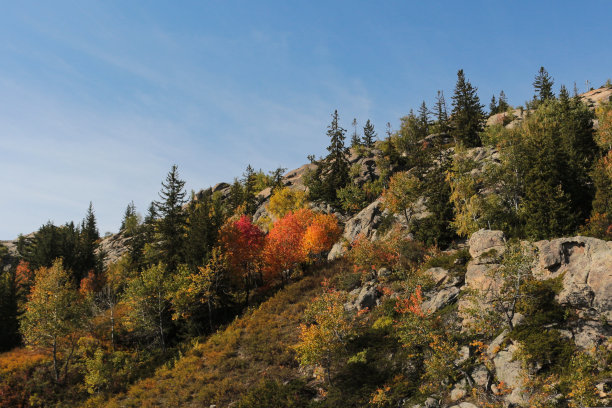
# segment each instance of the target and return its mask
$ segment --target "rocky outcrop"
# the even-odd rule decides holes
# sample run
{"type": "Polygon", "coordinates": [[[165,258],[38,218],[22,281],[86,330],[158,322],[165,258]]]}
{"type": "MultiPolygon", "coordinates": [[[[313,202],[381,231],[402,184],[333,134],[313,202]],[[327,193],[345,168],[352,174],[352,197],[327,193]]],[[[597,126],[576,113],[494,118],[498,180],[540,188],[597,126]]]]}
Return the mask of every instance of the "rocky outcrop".
{"type": "Polygon", "coordinates": [[[344,305],[345,310],[350,311],[359,311],[367,308],[371,309],[378,304],[380,295],[375,282],[371,281],[356,289],[349,293],[351,300],[344,305]]]}
{"type": "Polygon", "coordinates": [[[303,178],[305,174],[309,171],[316,169],[316,165],[312,163],[308,163],[296,169],[290,171],[286,173],[283,177],[283,183],[285,186],[295,188],[295,189],[306,190],[303,178]]]}
{"type": "Polygon", "coordinates": [[[602,318],[612,322],[612,243],[589,237],[574,237],[557,239],[549,241],[540,241],[535,244],[539,251],[539,258],[537,276],[542,279],[548,279],[563,276],[563,288],[558,296],[558,301],[563,305],[569,306],[581,311],[584,317],[602,318]]]}
{"type": "Polygon", "coordinates": [[[580,97],[584,103],[591,108],[596,108],[601,104],[612,100],[612,88],[602,87],[603,88],[594,89],[580,95],[580,97]]]}
{"type": "Polygon", "coordinates": [[[344,241],[336,243],[328,255],[328,259],[333,260],[347,252],[344,246],[346,242],[350,243],[354,241],[358,235],[363,234],[367,239],[374,239],[377,232],[376,230],[382,220],[382,216],[383,212],[382,208],[382,198],[379,198],[373,202],[353,217],[346,222],[342,237],[344,241]]]}
{"type": "Polygon", "coordinates": [[[126,253],[128,249],[128,245],[129,237],[125,237],[122,233],[118,233],[103,238],[100,242],[99,246],[97,250],[97,254],[102,253],[104,254],[103,262],[105,268],[112,264],[116,262],[126,253]]]}
{"type": "MultiPolygon", "coordinates": [[[[529,111],[522,108],[518,109],[515,109],[508,112],[502,112],[491,116],[487,119],[486,124],[487,126],[502,125],[508,128],[518,128],[527,115],[529,111]]],[[[595,109],[603,103],[607,102],[612,100],[612,88],[604,87],[591,90],[579,95],[582,101],[590,108],[595,109]]]]}
{"type": "Polygon", "coordinates": [[[469,240],[469,251],[474,263],[478,264],[482,263],[481,256],[485,255],[502,254],[505,248],[505,244],[506,242],[502,231],[495,231],[482,229],[473,233],[469,240]]]}

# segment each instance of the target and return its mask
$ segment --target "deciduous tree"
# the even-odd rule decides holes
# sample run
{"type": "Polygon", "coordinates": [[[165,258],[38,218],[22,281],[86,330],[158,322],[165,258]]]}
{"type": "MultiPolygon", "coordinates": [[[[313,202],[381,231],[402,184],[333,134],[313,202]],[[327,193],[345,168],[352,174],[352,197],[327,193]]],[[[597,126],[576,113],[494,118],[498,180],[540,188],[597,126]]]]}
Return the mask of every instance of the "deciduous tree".
{"type": "Polygon", "coordinates": [[[261,282],[260,260],[261,252],[264,242],[263,232],[254,224],[249,216],[243,215],[238,219],[230,219],[220,228],[219,239],[221,246],[227,257],[231,273],[241,283],[241,287],[245,293],[245,304],[248,304],[250,292],[261,282]]]}
{"type": "Polygon", "coordinates": [[[21,332],[25,342],[28,346],[50,348],[53,361],[53,373],[55,381],[65,380],[79,335],[79,330],[82,326],[85,313],[79,300],[79,296],[75,286],[61,260],[56,260],[51,267],[43,267],[37,270],[34,285],[30,294],[25,312],[21,318],[21,332]],[[61,373],[63,364],[63,376],[61,373]]]}
{"type": "Polygon", "coordinates": [[[407,225],[410,226],[418,201],[422,193],[422,183],[416,176],[407,172],[398,172],[390,179],[388,188],[383,191],[383,200],[384,206],[394,213],[401,213],[405,218],[407,225]]]}

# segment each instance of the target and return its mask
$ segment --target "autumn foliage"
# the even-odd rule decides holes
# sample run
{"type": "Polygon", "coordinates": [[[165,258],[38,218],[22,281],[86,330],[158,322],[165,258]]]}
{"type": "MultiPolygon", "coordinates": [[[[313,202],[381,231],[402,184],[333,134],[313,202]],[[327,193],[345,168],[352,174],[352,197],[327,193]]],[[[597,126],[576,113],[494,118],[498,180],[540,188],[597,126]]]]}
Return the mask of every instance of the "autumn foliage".
{"type": "Polygon", "coordinates": [[[281,280],[284,284],[290,271],[300,264],[329,250],[339,237],[341,231],[336,218],[332,215],[318,214],[308,209],[301,209],[295,212],[290,212],[274,223],[272,228],[266,237],[263,254],[264,273],[267,281],[281,280]]]}
{"type": "Polygon", "coordinates": [[[264,236],[261,230],[254,224],[249,216],[243,215],[238,219],[230,219],[221,227],[219,239],[223,250],[227,257],[231,272],[233,277],[243,282],[248,302],[248,293],[252,288],[256,286],[259,275],[259,262],[261,253],[264,243],[264,236]]]}

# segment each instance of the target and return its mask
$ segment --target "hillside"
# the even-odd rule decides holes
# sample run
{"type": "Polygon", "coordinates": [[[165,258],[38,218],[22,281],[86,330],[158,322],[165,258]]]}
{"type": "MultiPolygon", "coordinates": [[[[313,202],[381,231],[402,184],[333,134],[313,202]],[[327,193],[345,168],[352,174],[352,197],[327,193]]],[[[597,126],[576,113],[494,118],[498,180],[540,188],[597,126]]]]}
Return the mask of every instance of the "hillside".
{"type": "MultiPolygon", "coordinates": [[[[526,389],[533,386],[534,379],[524,367],[524,363],[545,363],[548,367],[538,369],[550,373],[558,372],[567,383],[567,376],[578,375],[577,381],[585,381],[600,390],[598,404],[605,405],[610,384],[611,328],[608,322],[612,315],[612,243],[590,238],[578,237],[536,242],[538,255],[533,271],[537,283],[562,278],[553,300],[541,293],[544,309],[513,316],[515,327],[512,331],[505,329],[492,335],[458,335],[471,328],[472,315],[461,311],[470,308],[470,291],[495,287],[493,272],[499,265],[507,246],[502,232],[482,230],[472,236],[468,244],[471,259],[466,267],[457,269],[452,261],[457,251],[441,254],[420,266],[417,279],[427,282],[422,304],[425,315],[443,319],[452,325],[446,329],[456,341],[456,374],[446,373],[448,379],[436,378],[444,384],[432,398],[427,399],[426,406],[459,404],[463,407],[500,403],[535,404],[537,400],[562,396],[531,394],[526,389]],[[578,358],[590,362],[588,366],[571,366],[575,373],[565,371],[564,366],[578,358]],[[553,317],[547,309],[558,307],[553,317]],[[532,333],[534,320],[540,326],[532,333]],[[507,392],[498,390],[502,382],[507,392]],[[521,357],[513,358],[520,349],[521,357]]],[[[422,386],[402,377],[415,368],[403,367],[402,358],[410,362],[392,325],[401,330],[394,304],[411,293],[405,293],[407,281],[384,269],[350,292],[345,308],[352,310],[370,310],[360,323],[359,334],[346,347],[362,359],[349,358],[343,374],[339,374],[332,394],[322,398],[322,384],[310,369],[300,369],[291,347],[299,342],[299,328],[304,310],[321,291],[320,283],[325,276],[347,279],[353,267],[346,263],[339,263],[289,286],[203,343],[197,345],[170,368],[162,368],[155,375],[132,386],[125,395],[114,398],[105,406],[251,406],[255,407],[314,406],[366,406],[378,390],[386,390],[392,402],[394,397],[406,401],[403,406],[425,399],[426,393],[411,394],[411,388],[422,386]],[[400,288],[391,295],[390,287],[400,288]],[[392,389],[385,388],[385,384],[394,384],[392,389]],[[395,322],[382,324],[390,318],[395,322]]],[[[88,404],[94,407],[101,402],[95,399],[88,404]]],[[[565,384],[576,393],[575,384],[565,384]]]]}
{"type": "MultiPolygon", "coordinates": [[[[188,195],[175,165],[162,183],[159,196],[144,216],[128,205],[119,233],[100,238],[91,204],[82,223],[46,224],[38,231],[0,246],[2,334],[0,361],[0,406],[214,407],[504,407],[513,406],[566,407],[610,405],[612,369],[612,88],[608,86],[571,97],[564,87],[555,97],[551,82],[523,107],[514,108],[500,100],[487,115],[461,69],[450,114],[440,99],[433,114],[425,107],[402,118],[399,129],[376,141],[374,128],[367,125],[349,149],[336,111],[328,128],[329,154],[288,172],[281,168],[267,173],[247,167],[242,178],[188,195]]],[[[540,72],[540,82],[551,80],[540,72]]]]}

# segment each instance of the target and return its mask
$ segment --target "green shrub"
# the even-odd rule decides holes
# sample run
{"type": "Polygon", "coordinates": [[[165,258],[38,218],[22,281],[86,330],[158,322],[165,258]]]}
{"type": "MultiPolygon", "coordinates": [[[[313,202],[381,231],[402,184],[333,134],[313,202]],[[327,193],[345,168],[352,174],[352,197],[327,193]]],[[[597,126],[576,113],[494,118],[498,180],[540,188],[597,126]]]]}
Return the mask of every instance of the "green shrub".
{"type": "Polygon", "coordinates": [[[285,385],[273,380],[264,380],[254,387],[245,395],[241,398],[235,406],[237,408],[292,408],[307,407],[310,400],[314,395],[313,391],[307,388],[305,384],[302,380],[292,380],[285,385]]]}

